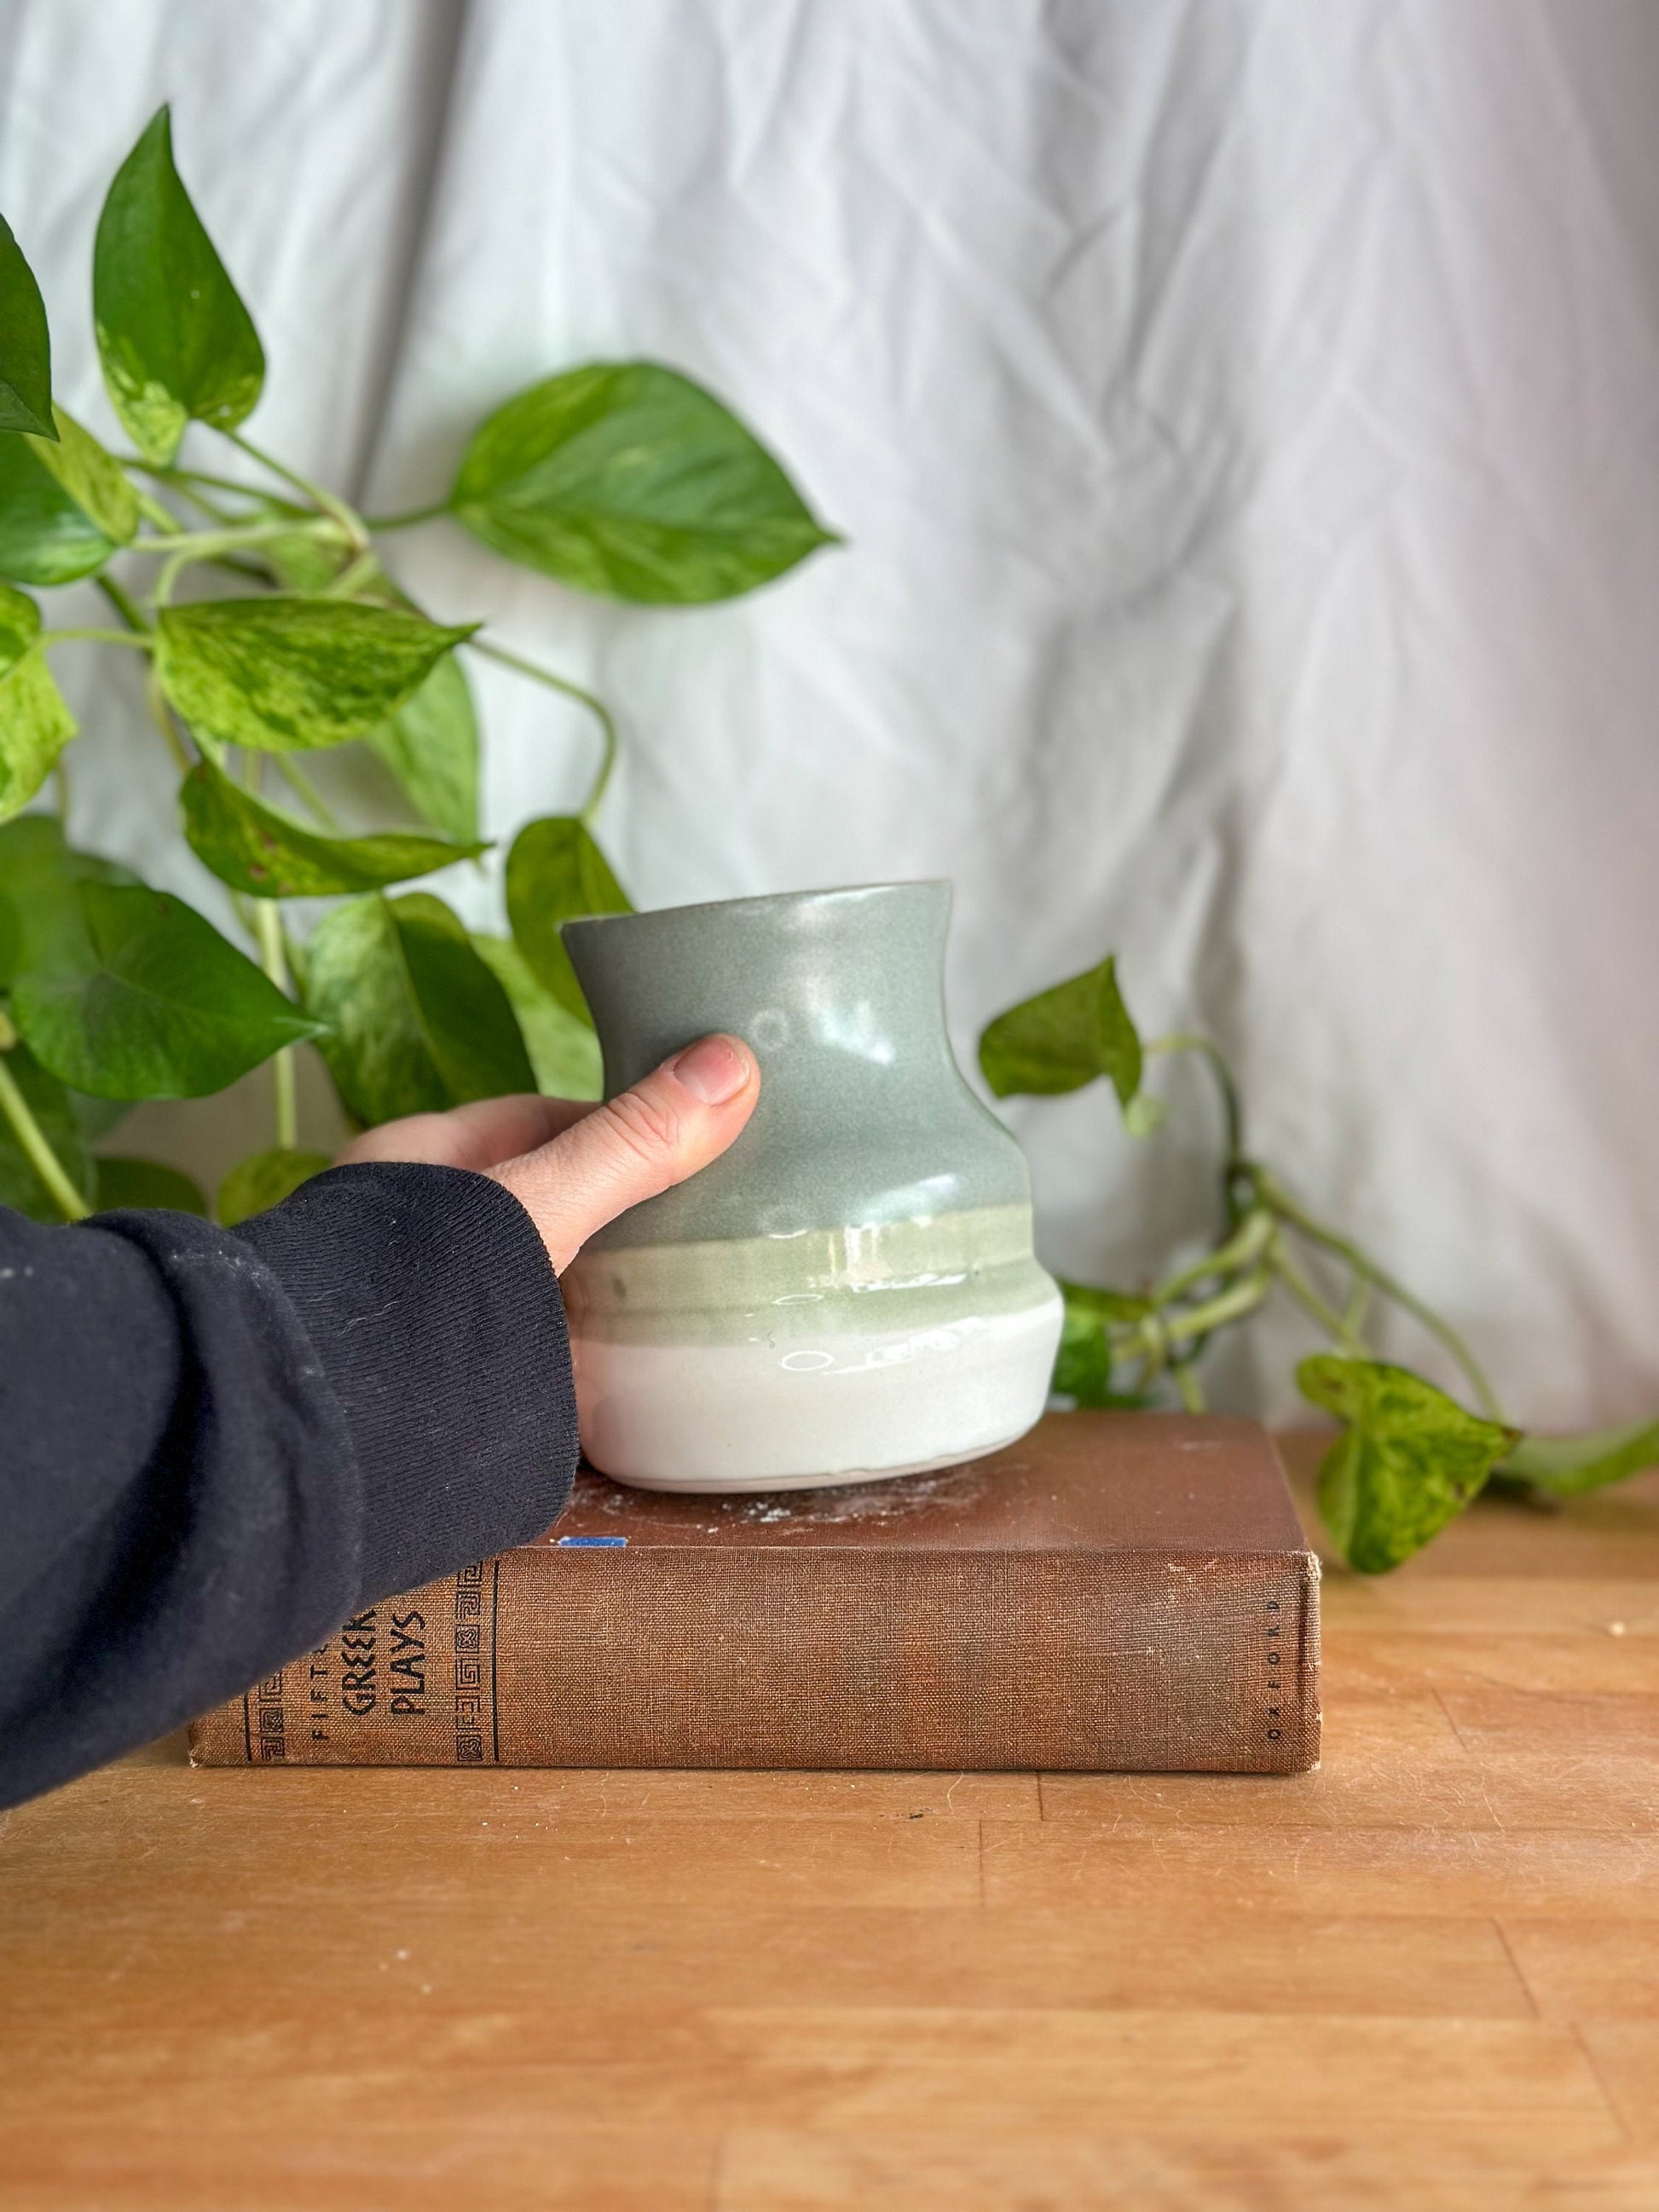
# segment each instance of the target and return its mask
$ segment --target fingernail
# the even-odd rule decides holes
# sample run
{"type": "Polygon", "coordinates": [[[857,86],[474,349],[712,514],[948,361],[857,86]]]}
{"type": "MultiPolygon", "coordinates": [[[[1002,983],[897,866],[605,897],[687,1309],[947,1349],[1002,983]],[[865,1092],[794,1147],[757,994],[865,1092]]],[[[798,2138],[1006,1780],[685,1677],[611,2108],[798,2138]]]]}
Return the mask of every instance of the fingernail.
{"type": "Polygon", "coordinates": [[[670,1071],[684,1089],[703,1103],[713,1106],[727,1102],[744,1088],[750,1078],[748,1062],[726,1038],[718,1036],[703,1038],[678,1054],[670,1064],[670,1071]]]}

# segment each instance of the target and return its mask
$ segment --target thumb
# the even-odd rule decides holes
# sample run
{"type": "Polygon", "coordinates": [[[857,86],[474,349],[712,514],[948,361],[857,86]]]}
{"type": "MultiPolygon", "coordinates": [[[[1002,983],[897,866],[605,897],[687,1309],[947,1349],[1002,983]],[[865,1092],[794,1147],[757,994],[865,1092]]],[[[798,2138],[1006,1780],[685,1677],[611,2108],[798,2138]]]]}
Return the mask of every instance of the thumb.
{"type": "Polygon", "coordinates": [[[684,1181],[725,1152],[745,1126],[758,1099],[759,1068],[750,1048],[736,1037],[717,1034],[690,1045],[629,1090],[590,1113],[546,1145],[497,1165],[490,1173],[526,1206],[543,1238],[556,1271],[562,1272],[590,1236],[627,1209],[684,1181]]]}

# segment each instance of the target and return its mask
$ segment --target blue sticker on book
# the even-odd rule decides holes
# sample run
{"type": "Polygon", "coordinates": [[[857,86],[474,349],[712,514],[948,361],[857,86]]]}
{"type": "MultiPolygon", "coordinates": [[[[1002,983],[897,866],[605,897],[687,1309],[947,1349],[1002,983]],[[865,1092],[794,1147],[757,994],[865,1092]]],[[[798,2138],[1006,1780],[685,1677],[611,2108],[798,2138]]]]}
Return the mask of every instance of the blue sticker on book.
{"type": "Polygon", "coordinates": [[[628,1538],[621,1535],[562,1535],[555,1540],[559,1547],[576,1548],[619,1548],[627,1547],[628,1538]]]}

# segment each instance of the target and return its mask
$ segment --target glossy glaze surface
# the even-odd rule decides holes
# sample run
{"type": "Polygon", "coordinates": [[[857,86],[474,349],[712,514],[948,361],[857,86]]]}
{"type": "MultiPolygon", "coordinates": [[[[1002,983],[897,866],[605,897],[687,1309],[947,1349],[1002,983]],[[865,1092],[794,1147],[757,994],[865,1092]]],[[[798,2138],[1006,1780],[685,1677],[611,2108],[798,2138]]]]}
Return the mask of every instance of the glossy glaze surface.
{"type": "Polygon", "coordinates": [[[920,882],[750,899],[566,923],[562,935],[593,1014],[604,1051],[606,1096],[625,1088],[696,1036],[720,1029],[742,1036],[759,1057],[764,1080],[755,1118],[729,1152],[687,1184],[632,1210],[594,1240],[604,1248],[930,1220],[966,1208],[1030,1202],[1029,1174],[1017,1143],[969,1089],[955,1063],[944,1025],[943,959],[951,898],[946,883],[920,882]]]}

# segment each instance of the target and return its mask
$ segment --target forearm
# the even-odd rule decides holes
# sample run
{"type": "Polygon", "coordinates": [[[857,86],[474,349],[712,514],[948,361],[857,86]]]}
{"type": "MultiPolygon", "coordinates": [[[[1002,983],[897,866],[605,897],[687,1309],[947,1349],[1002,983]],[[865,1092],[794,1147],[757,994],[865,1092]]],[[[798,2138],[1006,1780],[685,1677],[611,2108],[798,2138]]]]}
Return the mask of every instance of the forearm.
{"type": "Polygon", "coordinates": [[[172,1213],[116,1214],[71,1231],[0,1218],[0,1803],[16,1801],[168,1729],[311,1647],[363,1604],[537,1532],[562,1507],[576,1461],[576,1424],[561,1302],[540,1239],[515,1200],[484,1177],[439,1168],[390,1164],[336,1170],[234,1234],[172,1213]]]}

